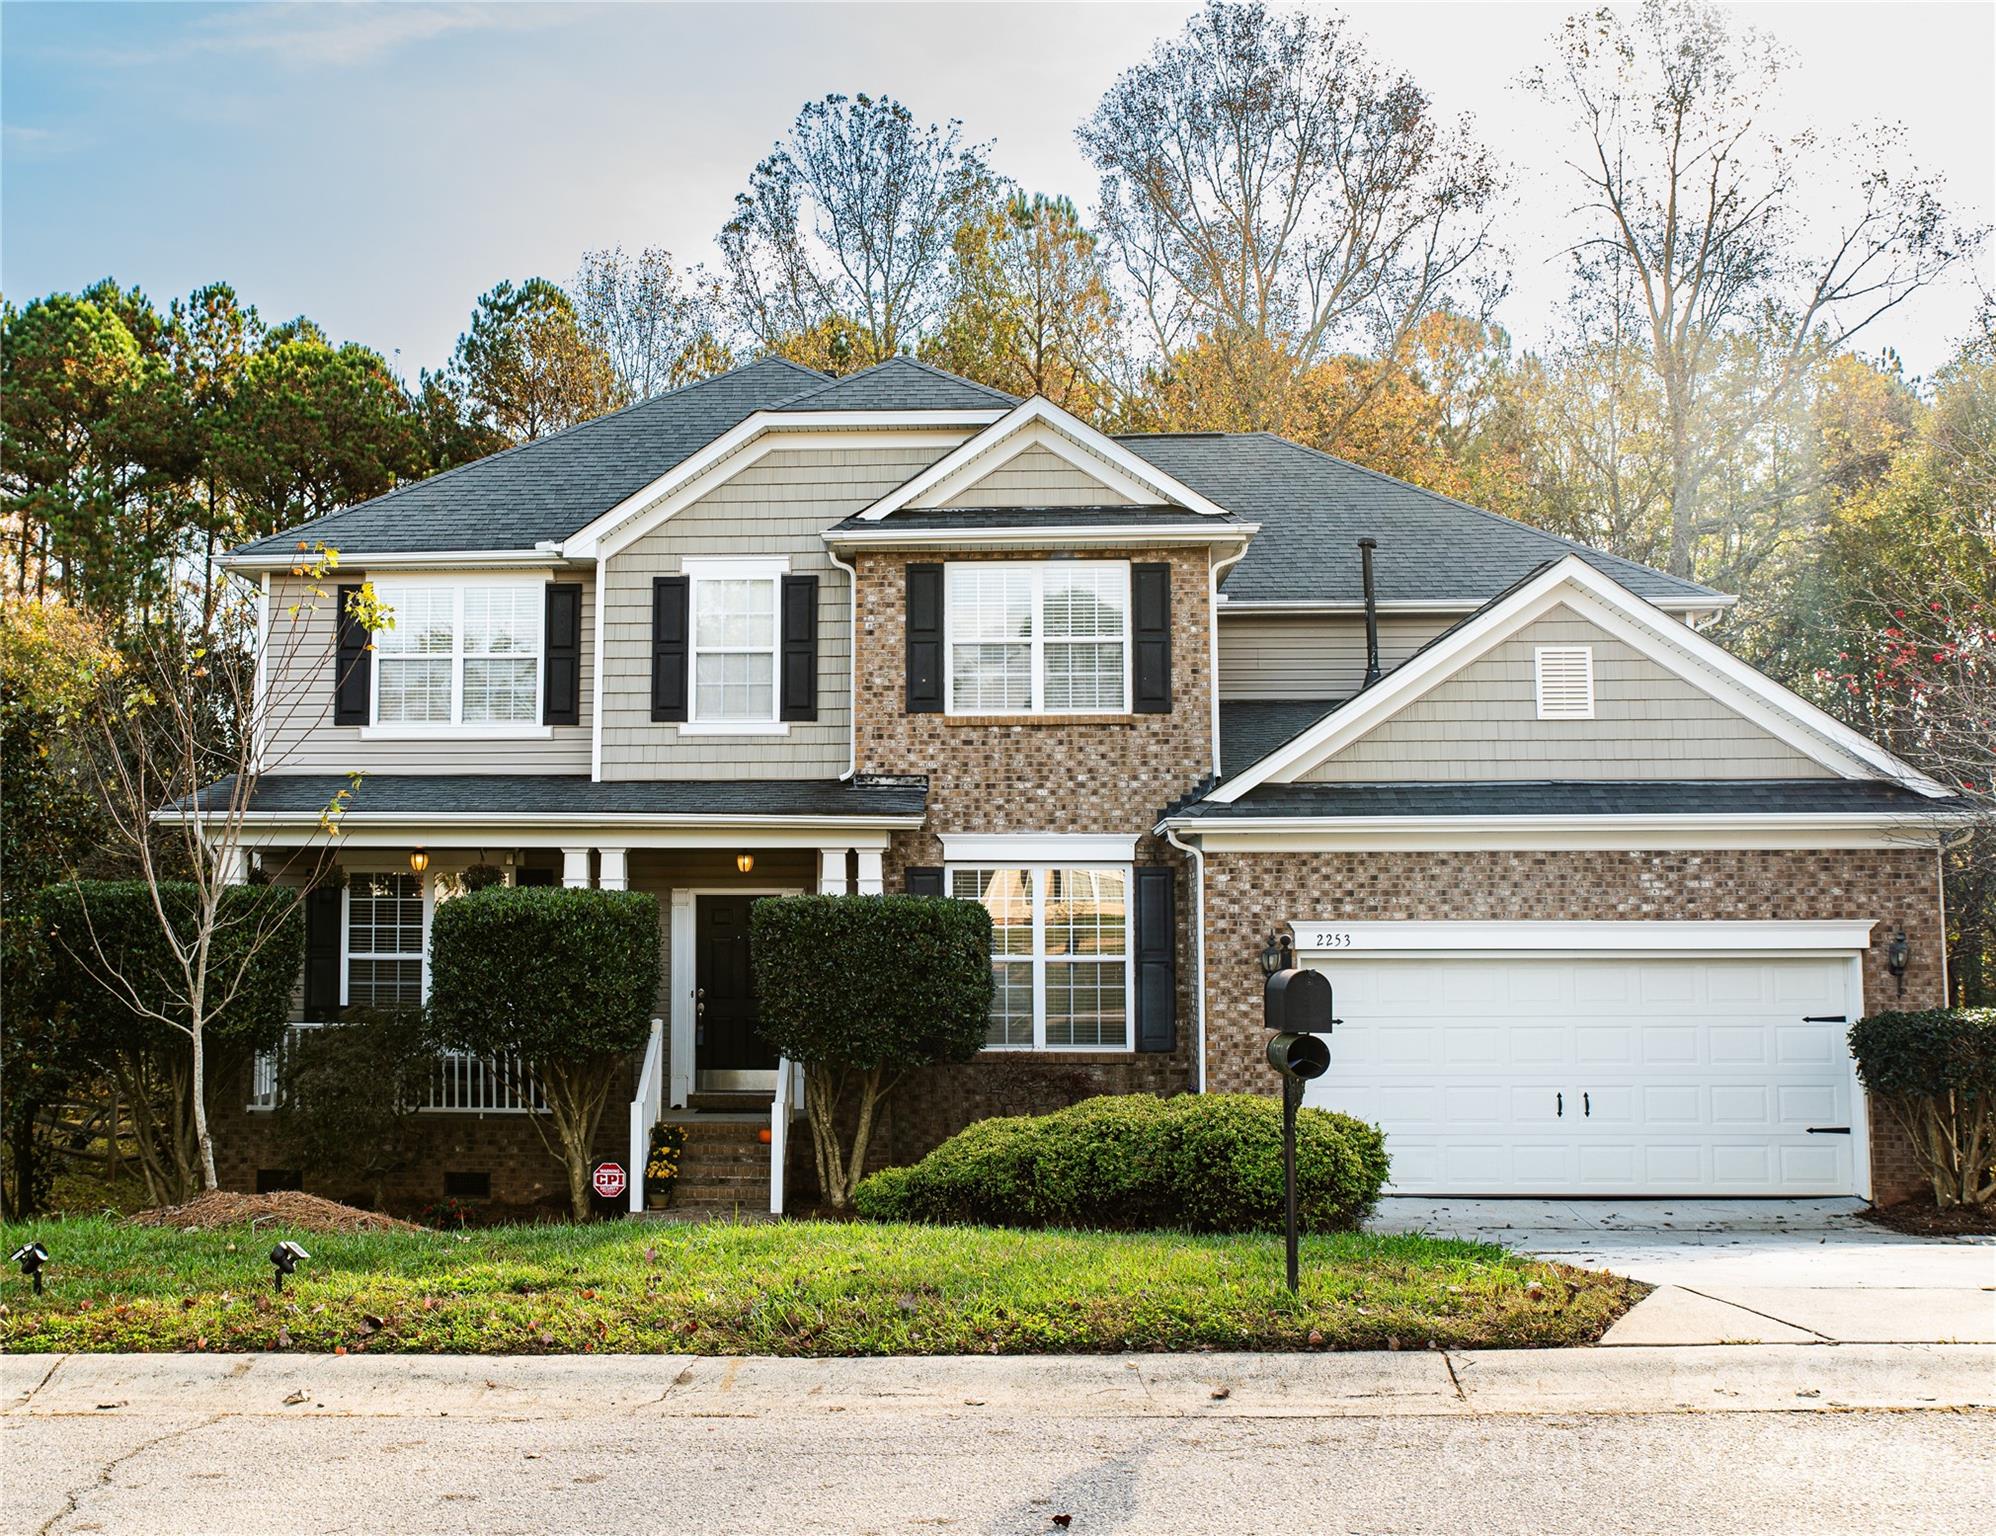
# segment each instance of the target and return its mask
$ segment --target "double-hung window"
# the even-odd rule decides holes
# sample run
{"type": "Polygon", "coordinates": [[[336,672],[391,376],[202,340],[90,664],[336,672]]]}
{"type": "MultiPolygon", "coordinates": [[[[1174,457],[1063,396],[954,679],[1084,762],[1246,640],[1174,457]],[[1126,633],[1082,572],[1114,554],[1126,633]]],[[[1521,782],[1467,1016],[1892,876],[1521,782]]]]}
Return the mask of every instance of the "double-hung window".
{"type": "Polygon", "coordinates": [[[1131,948],[1129,938],[1129,866],[1069,867],[1037,864],[1006,867],[950,866],[947,890],[956,898],[982,902],[992,917],[994,990],[987,1036],[987,1048],[1125,1050],[1130,1047],[1131,948]]]}
{"type": "Polygon", "coordinates": [[[1130,687],[1130,566],[1122,561],[953,562],[945,570],[947,712],[959,714],[1084,714],[1128,712],[1130,687]]]}
{"type": "Polygon", "coordinates": [[[690,583],[690,621],[688,643],[692,659],[692,684],[688,725],[696,730],[703,725],[778,731],[779,627],[779,588],[788,563],[783,560],[687,560],[683,564],[690,583]]]}
{"type": "Polygon", "coordinates": [[[391,612],[392,624],[374,633],[374,719],[377,727],[480,727],[504,729],[535,728],[541,724],[546,588],[540,580],[461,584],[420,580],[377,582],[377,596],[391,612]]]}
{"type": "Polygon", "coordinates": [[[424,999],[424,896],[421,876],[405,872],[352,873],[346,891],[346,951],[345,1002],[352,1007],[388,1009],[420,1006],[424,999]]]}

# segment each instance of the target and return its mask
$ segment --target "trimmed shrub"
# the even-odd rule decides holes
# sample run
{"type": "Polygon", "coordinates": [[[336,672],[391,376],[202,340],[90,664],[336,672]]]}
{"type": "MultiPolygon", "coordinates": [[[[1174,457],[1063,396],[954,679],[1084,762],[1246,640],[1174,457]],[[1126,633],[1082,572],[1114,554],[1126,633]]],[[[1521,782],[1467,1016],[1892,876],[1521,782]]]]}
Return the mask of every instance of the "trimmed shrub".
{"type": "Polygon", "coordinates": [[[1984,1204],[1996,1197],[1996,1008],[1883,1012],[1862,1019],[1850,1029],[1849,1045],[1863,1084],[1909,1134],[1916,1158],[1940,1208],[1984,1204]]]}
{"type": "Polygon", "coordinates": [[[281,1143],[292,1165],[366,1184],[375,1209],[381,1209],[386,1178],[408,1166],[415,1152],[413,1132],[418,1104],[436,1069],[436,1052],[421,1011],[354,1011],[340,1023],[298,1032],[283,1055],[276,1123],[281,1143]]]}
{"type": "MultiPolygon", "coordinates": [[[[430,1018],[436,1037],[447,1046],[494,1057],[518,1056],[537,1079],[556,1135],[548,1148],[566,1167],[572,1211],[578,1221],[590,1215],[589,1159],[603,1107],[630,1057],[647,1039],[661,976],[656,898],[641,892],[551,887],[494,888],[439,903],[432,920],[430,1018]]],[[[546,1130],[537,1114],[529,1118],[546,1140],[546,1130]]]]}
{"type": "Polygon", "coordinates": [[[761,1031],[782,1057],[802,1065],[820,1188],[832,1208],[847,1206],[864,1161],[878,1104],[910,1069],[941,1062],[968,1060],[984,1044],[992,989],[989,915],[980,904],[932,897],[815,894],[757,901],[752,913],[752,949],[761,1031]],[[858,1097],[850,1150],[839,1138],[839,1118],[848,1083],[857,1078],[858,1097]]]}
{"type": "MultiPolygon", "coordinates": [[[[862,1181],[854,1195],[857,1212],[870,1219],[1040,1227],[1230,1231],[1280,1231],[1284,1218],[1281,1106],[1277,1099],[1253,1095],[1114,1095],[1091,1099],[1044,1116],[991,1119],[973,1124],[910,1167],[884,1170],[862,1181]]],[[[1298,1118],[1299,1218],[1304,1231],[1325,1232],[1353,1228],[1372,1210],[1389,1170],[1380,1130],[1344,1115],[1304,1108],[1298,1118]]]]}

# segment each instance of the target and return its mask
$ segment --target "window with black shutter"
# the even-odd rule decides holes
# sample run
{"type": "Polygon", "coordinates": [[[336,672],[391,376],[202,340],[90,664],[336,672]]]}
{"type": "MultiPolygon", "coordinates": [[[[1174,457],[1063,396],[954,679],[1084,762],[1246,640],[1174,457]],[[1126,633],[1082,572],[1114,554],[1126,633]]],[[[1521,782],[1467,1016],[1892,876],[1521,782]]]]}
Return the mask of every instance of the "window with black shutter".
{"type": "Polygon", "coordinates": [[[785,721],[809,721],[817,719],[818,631],[818,579],[816,575],[785,575],[781,582],[781,719],[785,721]]]}
{"type": "Polygon", "coordinates": [[[684,575],[655,577],[653,585],[652,658],[652,720],[660,722],[678,722],[687,720],[689,580],[684,575]]]}
{"type": "Polygon", "coordinates": [[[547,585],[545,599],[545,639],[543,724],[577,726],[580,722],[580,682],[582,586],[578,583],[555,583],[547,585]]]}

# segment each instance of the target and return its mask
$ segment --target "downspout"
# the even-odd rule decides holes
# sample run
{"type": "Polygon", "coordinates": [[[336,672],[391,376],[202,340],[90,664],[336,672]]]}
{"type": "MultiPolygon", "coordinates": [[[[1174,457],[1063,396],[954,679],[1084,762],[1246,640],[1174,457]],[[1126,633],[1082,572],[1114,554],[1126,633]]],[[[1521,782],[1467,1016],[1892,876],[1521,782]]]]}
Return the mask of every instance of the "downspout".
{"type": "Polygon", "coordinates": [[[848,673],[849,679],[849,712],[848,731],[849,753],[848,768],[841,776],[841,781],[856,778],[857,750],[857,566],[846,564],[828,544],[826,553],[833,564],[849,575],[848,673]]]}
{"type": "Polygon", "coordinates": [[[1364,611],[1366,632],[1367,662],[1362,686],[1368,688],[1378,681],[1381,675],[1379,651],[1378,617],[1373,560],[1377,542],[1371,535],[1358,539],[1361,558],[1364,611]]]}
{"type": "Polygon", "coordinates": [[[1225,559],[1209,565],[1209,682],[1211,718],[1212,771],[1216,780],[1222,772],[1220,745],[1218,613],[1219,589],[1221,576],[1246,556],[1250,541],[1244,540],[1236,552],[1225,559]]]}
{"type": "Polygon", "coordinates": [[[1168,825],[1162,828],[1167,844],[1189,856],[1193,866],[1195,991],[1195,1043],[1193,1092],[1206,1092],[1207,1029],[1206,1024],[1206,951],[1204,927],[1204,900],[1205,872],[1203,851],[1199,846],[1183,843],[1168,825]]]}
{"type": "Polygon", "coordinates": [[[590,700],[592,732],[591,753],[591,782],[601,782],[605,679],[605,630],[604,617],[607,594],[607,555],[600,553],[596,556],[595,589],[593,594],[592,613],[594,624],[593,647],[592,696],[590,700]]]}

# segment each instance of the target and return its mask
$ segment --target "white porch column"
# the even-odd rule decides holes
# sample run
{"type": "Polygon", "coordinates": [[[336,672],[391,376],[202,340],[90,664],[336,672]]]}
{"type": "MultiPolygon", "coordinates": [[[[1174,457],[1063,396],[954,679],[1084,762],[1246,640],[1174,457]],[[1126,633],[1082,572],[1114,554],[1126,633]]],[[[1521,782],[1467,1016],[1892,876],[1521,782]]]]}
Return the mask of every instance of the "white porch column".
{"type": "Polygon", "coordinates": [[[847,890],[847,877],[846,873],[847,851],[844,847],[825,847],[820,849],[819,894],[844,894],[847,890]]]}
{"type": "Polygon", "coordinates": [[[628,888],[627,863],[627,850],[623,848],[602,848],[597,850],[599,859],[598,884],[600,888],[608,890],[624,890],[628,888]]]}
{"type": "Polygon", "coordinates": [[[565,847],[561,850],[563,856],[562,883],[566,888],[587,888],[590,883],[590,849],[586,847],[565,847]]]}
{"type": "Polygon", "coordinates": [[[859,894],[884,895],[883,854],[879,849],[862,849],[857,851],[857,872],[856,889],[859,894]]]}

